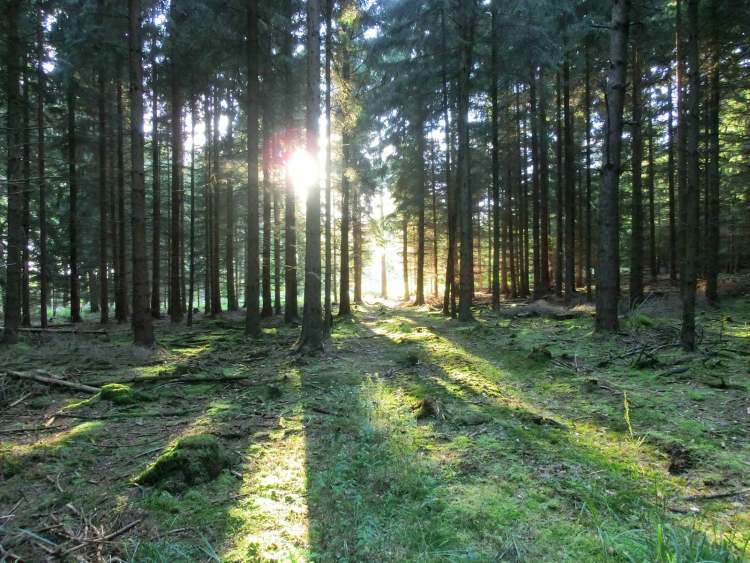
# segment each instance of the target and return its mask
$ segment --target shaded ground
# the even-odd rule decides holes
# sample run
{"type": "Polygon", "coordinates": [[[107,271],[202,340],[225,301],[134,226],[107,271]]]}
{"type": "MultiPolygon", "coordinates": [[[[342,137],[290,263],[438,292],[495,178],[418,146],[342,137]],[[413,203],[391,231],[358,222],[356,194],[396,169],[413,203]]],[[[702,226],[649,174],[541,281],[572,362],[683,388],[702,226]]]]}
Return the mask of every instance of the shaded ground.
{"type": "Polygon", "coordinates": [[[701,315],[701,352],[688,356],[673,345],[679,332],[668,307],[648,305],[629,317],[621,334],[609,340],[594,337],[585,306],[569,319],[556,308],[507,302],[498,314],[481,308],[476,324],[462,325],[425,309],[370,306],[336,325],[329,350],[320,358],[296,358],[288,352],[297,331],[270,323],[259,341],[244,340],[240,317],[201,321],[192,329],[158,326],[159,351],[145,354],[130,347],[126,329],[113,328],[110,342],[91,336],[53,336],[0,351],[4,369],[44,369],[58,376],[93,385],[147,378],[129,383],[139,399],[130,404],[85,400],[91,396],[2,377],[0,387],[0,546],[26,560],[65,559],[148,561],[259,561],[263,560],[370,561],[732,561],[750,557],[750,414],[749,379],[750,301],[737,297],[701,315]],[[169,492],[132,482],[168,445],[193,434],[212,434],[232,454],[233,464],[212,481],[169,492]]]}

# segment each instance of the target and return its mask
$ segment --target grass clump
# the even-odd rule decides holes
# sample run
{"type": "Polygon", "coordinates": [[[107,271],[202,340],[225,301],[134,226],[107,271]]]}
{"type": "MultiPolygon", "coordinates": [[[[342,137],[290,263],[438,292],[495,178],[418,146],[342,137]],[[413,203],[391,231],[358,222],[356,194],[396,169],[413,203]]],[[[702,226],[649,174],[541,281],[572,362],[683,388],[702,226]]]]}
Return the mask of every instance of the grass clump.
{"type": "Polygon", "coordinates": [[[230,455],[216,437],[208,434],[199,434],[181,438],[172,446],[168,448],[134,480],[139,484],[156,486],[160,488],[172,491],[180,491],[191,486],[211,481],[218,477],[222,470],[231,466],[232,462],[230,455]]]}
{"type": "Polygon", "coordinates": [[[121,405],[127,405],[136,403],[140,401],[144,398],[142,394],[132,389],[129,385],[116,383],[111,383],[103,386],[99,393],[99,398],[103,400],[107,400],[113,403],[121,405]]]}

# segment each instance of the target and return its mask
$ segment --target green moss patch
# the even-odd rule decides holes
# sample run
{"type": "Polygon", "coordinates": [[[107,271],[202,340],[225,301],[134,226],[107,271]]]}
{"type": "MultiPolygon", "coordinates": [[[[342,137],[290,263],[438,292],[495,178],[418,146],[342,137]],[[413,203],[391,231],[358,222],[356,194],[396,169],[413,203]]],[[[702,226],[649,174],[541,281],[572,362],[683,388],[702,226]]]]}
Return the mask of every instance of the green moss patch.
{"type": "Polygon", "coordinates": [[[191,486],[211,481],[217,478],[223,469],[230,467],[232,463],[231,457],[218,439],[211,435],[203,434],[184,437],[168,448],[136,478],[136,482],[140,484],[156,486],[163,489],[174,491],[179,491],[191,486]]]}

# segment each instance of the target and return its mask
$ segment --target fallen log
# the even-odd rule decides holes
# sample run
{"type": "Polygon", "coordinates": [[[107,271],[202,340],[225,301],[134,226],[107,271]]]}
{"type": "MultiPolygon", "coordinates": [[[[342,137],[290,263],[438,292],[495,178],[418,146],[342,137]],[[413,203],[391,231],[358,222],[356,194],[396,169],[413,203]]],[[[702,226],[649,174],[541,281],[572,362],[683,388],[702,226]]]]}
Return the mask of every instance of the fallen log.
{"type": "Polygon", "coordinates": [[[90,393],[97,393],[101,390],[96,387],[64,380],[35,373],[20,372],[16,371],[8,370],[3,372],[15,378],[29,380],[48,385],[56,385],[71,388],[76,390],[83,391],[90,393]]]}
{"type": "MultiPolygon", "coordinates": [[[[73,334],[96,335],[101,335],[108,336],[109,333],[105,330],[101,329],[87,329],[65,328],[60,329],[52,327],[20,327],[16,329],[17,332],[34,333],[63,334],[73,334]]],[[[2,330],[1,326],[0,330],[2,330]]]]}

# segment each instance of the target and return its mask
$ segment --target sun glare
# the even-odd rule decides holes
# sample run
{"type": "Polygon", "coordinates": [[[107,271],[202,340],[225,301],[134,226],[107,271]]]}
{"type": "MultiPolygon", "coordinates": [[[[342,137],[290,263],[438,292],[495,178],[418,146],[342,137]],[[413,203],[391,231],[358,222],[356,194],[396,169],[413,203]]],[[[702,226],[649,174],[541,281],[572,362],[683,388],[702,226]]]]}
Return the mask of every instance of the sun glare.
{"type": "Polygon", "coordinates": [[[293,187],[297,196],[300,201],[305,201],[308,189],[318,178],[318,164],[314,158],[304,149],[298,149],[290,155],[286,165],[288,174],[290,175],[293,187]]]}

